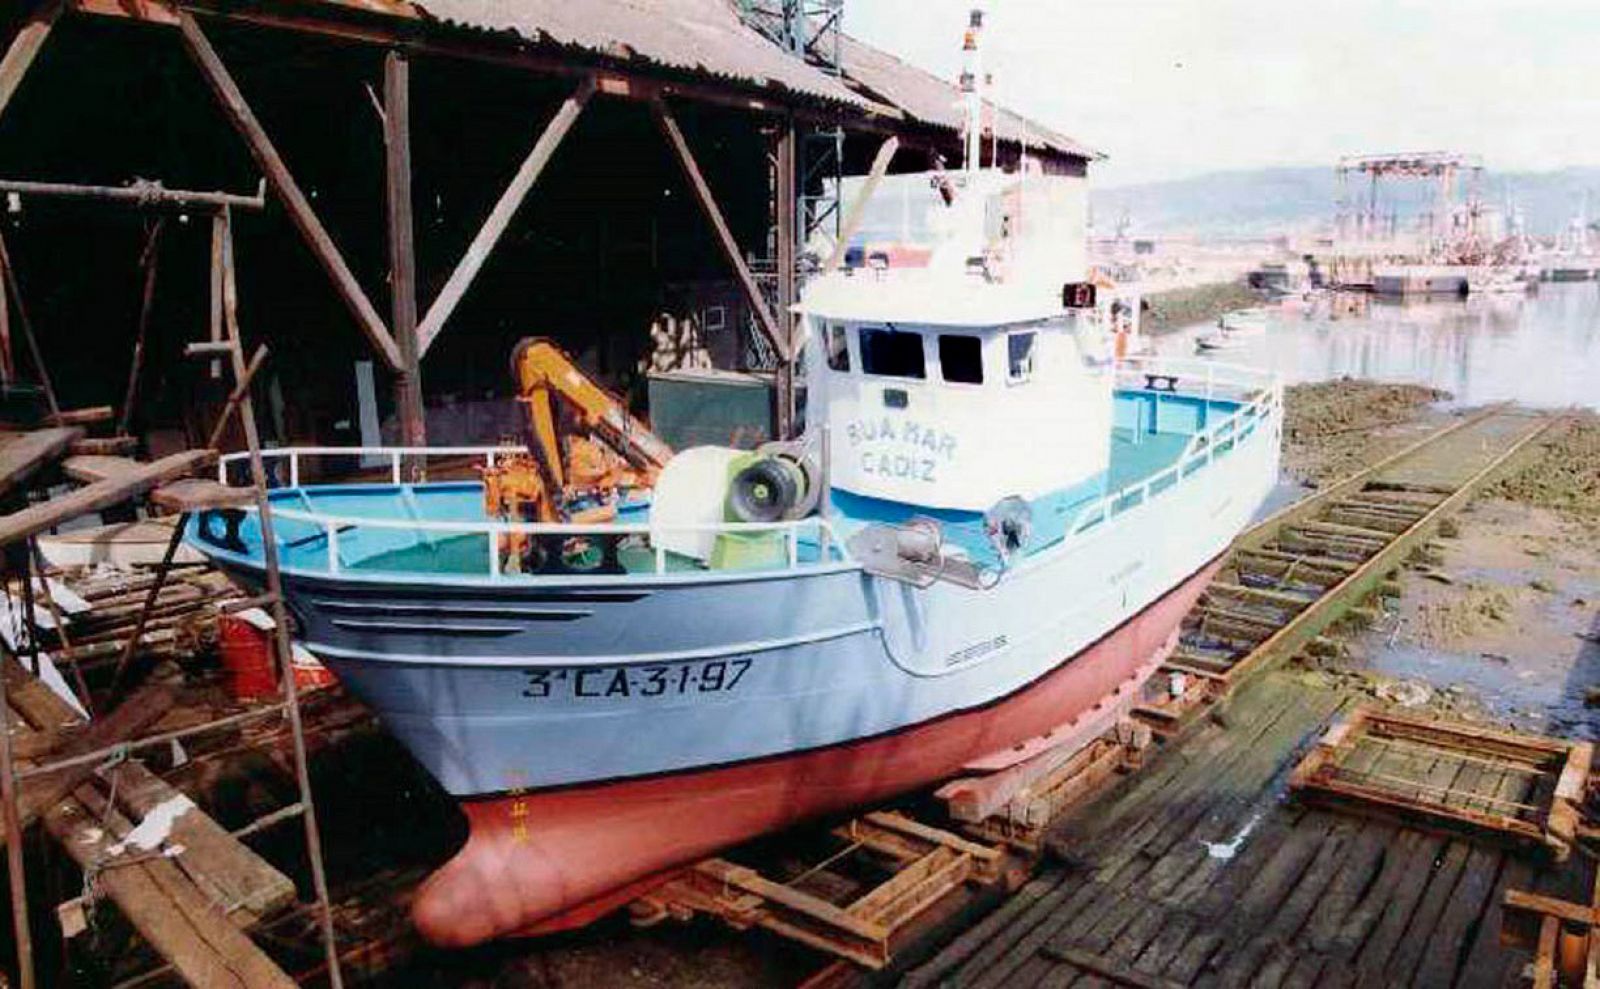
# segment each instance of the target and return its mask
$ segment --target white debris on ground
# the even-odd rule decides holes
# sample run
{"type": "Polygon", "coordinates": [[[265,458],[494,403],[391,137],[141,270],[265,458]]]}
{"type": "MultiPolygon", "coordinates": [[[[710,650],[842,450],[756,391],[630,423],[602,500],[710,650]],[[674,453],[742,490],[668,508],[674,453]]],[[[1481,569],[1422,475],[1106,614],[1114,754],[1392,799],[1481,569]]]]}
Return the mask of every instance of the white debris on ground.
{"type": "Polygon", "coordinates": [[[1230,841],[1223,843],[1203,841],[1201,842],[1207,849],[1209,857],[1221,860],[1230,860],[1234,858],[1242,846],[1245,840],[1260,821],[1261,815],[1259,811],[1251,817],[1230,841]]]}
{"type": "MultiPolygon", "coordinates": [[[[139,824],[128,833],[122,841],[108,847],[106,851],[111,856],[123,855],[130,846],[144,852],[148,852],[162,845],[170,835],[174,824],[184,814],[197,806],[187,795],[179,794],[153,807],[139,824]]],[[[166,852],[169,856],[181,853],[182,846],[176,846],[166,852]]]]}

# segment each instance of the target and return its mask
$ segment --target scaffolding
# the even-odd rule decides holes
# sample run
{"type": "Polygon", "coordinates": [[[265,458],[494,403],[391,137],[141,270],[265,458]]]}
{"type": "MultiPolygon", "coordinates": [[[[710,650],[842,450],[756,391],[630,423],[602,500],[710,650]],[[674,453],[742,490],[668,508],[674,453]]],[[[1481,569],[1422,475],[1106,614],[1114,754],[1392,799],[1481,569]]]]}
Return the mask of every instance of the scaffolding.
{"type": "MultiPolygon", "coordinates": [[[[343,986],[307,760],[306,747],[261,449],[250,389],[268,354],[263,344],[247,362],[238,323],[231,217],[233,208],[261,209],[264,198],[146,188],[138,190],[36,183],[0,183],[14,191],[160,210],[179,208],[209,213],[212,231],[210,340],[188,345],[187,355],[232,372],[233,387],[204,448],[145,463],[103,454],[86,457],[75,477],[90,473],[88,486],[0,516],[0,547],[20,550],[11,555],[25,605],[15,641],[0,651],[0,813],[3,817],[19,986],[29,989],[37,984],[23,847],[23,828],[40,819],[85,871],[85,894],[58,907],[58,917],[82,916],[98,894],[110,895],[178,975],[193,985],[290,984],[290,980],[242,931],[212,911],[209,897],[160,852],[128,853],[133,824],[124,817],[116,797],[118,785],[170,791],[163,781],[127,760],[135,753],[224,729],[281,717],[290,729],[297,799],[231,832],[216,830],[220,840],[233,842],[286,820],[301,818],[329,984],[343,986]],[[171,703],[146,689],[126,694],[125,677],[160,600],[189,520],[200,511],[255,512],[264,535],[266,571],[264,594],[223,605],[223,611],[266,610],[272,619],[271,649],[278,680],[278,697],[219,718],[137,738],[171,703]],[[33,609],[36,587],[69,654],[79,700],[88,712],[95,707],[64,632],[34,537],[70,519],[144,496],[177,516],[169,542],[142,601],[132,633],[119,650],[104,709],[92,721],[37,685],[42,668],[33,609]],[[187,476],[217,459],[215,448],[235,416],[247,442],[252,485],[236,488],[187,476]],[[109,797],[90,786],[96,775],[108,779],[109,797]]],[[[60,443],[11,442],[29,447],[25,458],[9,447],[5,484],[13,489],[68,451],[82,452],[82,428],[62,428],[71,418],[49,395],[49,434],[64,433],[60,443]]],[[[12,306],[24,314],[15,274],[0,243],[0,264],[12,306]]],[[[26,319],[20,325],[42,381],[49,382],[26,319]]],[[[130,381],[138,380],[138,343],[130,381]]],[[[152,273],[154,261],[147,249],[143,264],[152,273]]],[[[149,313],[147,288],[141,326],[149,313]]]]}

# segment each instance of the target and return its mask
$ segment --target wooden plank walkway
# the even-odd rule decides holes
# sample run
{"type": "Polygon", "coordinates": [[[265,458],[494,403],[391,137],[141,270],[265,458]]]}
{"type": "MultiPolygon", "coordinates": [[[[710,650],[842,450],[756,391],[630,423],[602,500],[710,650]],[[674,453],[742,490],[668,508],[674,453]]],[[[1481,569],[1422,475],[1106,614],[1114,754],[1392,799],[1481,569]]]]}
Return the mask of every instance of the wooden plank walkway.
{"type": "MultiPolygon", "coordinates": [[[[1184,986],[1339,987],[1352,985],[1499,986],[1518,973],[1531,956],[1499,944],[1500,906],[1506,888],[1582,888],[1572,868],[1555,875],[1507,848],[1297,804],[1286,796],[1287,777],[1300,757],[1352,699],[1306,684],[1291,673],[1272,672],[1241,688],[1209,719],[1111,792],[1062,824],[1048,842],[1057,859],[996,910],[905,976],[905,986],[1017,987],[1184,986]]],[[[1444,780],[1453,791],[1515,800],[1521,777],[1442,759],[1438,764],[1390,767],[1410,778],[1444,780]]],[[[1389,752],[1384,759],[1431,758],[1425,753],[1389,752]]]]}

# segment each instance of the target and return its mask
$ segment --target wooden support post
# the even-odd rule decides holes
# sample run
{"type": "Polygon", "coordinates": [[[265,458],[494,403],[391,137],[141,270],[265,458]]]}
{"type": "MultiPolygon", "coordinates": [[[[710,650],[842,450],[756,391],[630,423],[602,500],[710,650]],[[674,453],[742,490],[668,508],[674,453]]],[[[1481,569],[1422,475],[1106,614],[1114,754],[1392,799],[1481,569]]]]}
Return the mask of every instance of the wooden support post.
{"type": "MultiPolygon", "coordinates": [[[[210,342],[219,343],[224,339],[223,316],[223,246],[228,234],[230,215],[226,210],[219,210],[212,215],[209,284],[210,289],[208,330],[210,342]]],[[[220,379],[222,372],[221,359],[213,359],[210,364],[210,376],[214,379],[220,379]]]]}
{"type": "Polygon", "coordinates": [[[585,76],[558,110],[541,134],[473,239],[443,288],[430,306],[417,331],[419,356],[425,355],[470,286],[517,211],[596,90],[596,82],[592,76],[585,76]]]}
{"type": "Polygon", "coordinates": [[[61,9],[61,3],[52,1],[44,4],[29,17],[17,34],[0,62],[0,115],[4,111],[46,40],[61,9]]]}
{"type": "Polygon", "coordinates": [[[384,129],[386,152],[386,198],[390,263],[391,327],[403,366],[396,372],[395,393],[402,446],[426,446],[426,434],[417,328],[416,279],[412,201],[409,62],[403,53],[391,50],[385,57],[384,94],[384,129]]]}
{"type": "Polygon", "coordinates": [[[55,423],[61,424],[61,412],[54,389],[22,297],[17,276],[3,237],[0,235],[0,280],[3,280],[16,311],[17,321],[45,396],[47,406],[55,423]]]}
{"type": "Polygon", "coordinates": [[[246,369],[244,378],[236,384],[219,415],[208,438],[206,446],[211,449],[220,449],[219,445],[232,415],[252,385],[254,379],[267,359],[269,349],[266,344],[259,344],[246,369]]]}
{"type": "Polygon", "coordinates": [[[144,275],[139,313],[133,352],[125,394],[117,431],[117,435],[129,435],[137,397],[158,271],[161,236],[166,222],[165,217],[160,217],[150,229],[140,261],[144,275]]]}
{"type": "Polygon", "coordinates": [[[779,326],[738,246],[670,108],[658,96],[651,105],[658,124],[672,149],[688,184],[703,214],[712,227],[725,258],[734,270],[763,333],[772,345],[781,364],[790,360],[789,341],[781,332],[779,326]]]}
{"type": "Polygon", "coordinates": [[[779,439],[789,439],[793,436],[796,411],[794,372],[795,315],[791,310],[798,300],[796,253],[798,198],[796,188],[796,127],[792,116],[785,116],[778,125],[774,158],[775,170],[774,192],[776,220],[777,316],[778,329],[784,338],[784,349],[790,356],[780,359],[776,375],[777,433],[779,439]]]}
{"type": "Polygon", "coordinates": [[[10,328],[10,317],[9,296],[4,278],[0,278],[0,381],[9,386],[15,382],[15,369],[10,328]]]}
{"type": "Polygon", "coordinates": [[[109,689],[109,704],[116,705],[123,678],[139,647],[152,611],[170,573],[176,553],[184,538],[189,517],[188,513],[180,513],[177,519],[152,583],[148,589],[133,629],[116,664],[109,689]]]}
{"type": "Polygon", "coordinates": [[[898,139],[891,136],[884,141],[877,152],[865,182],[848,208],[840,228],[839,239],[823,268],[824,273],[833,271],[844,261],[849,243],[863,220],[865,208],[886,173],[899,146],[898,139]]]}
{"type": "Polygon", "coordinates": [[[302,820],[314,891],[319,905],[319,926],[332,989],[344,989],[317,819],[315,812],[289,634],[289,616],[285,604],[265,465],[248,382],[250,375],[245,362],[237,309],[237,297],[231,234],[225,230],[223,257],[224,319],[230,350],[231,367],[235,381],[244,386],[239,398],[239,414],[246,439],[265,564],[265,592],[271,598],[270,612],[274,622],[274,642],[283,700],[291,730],[295,773],[304,809],[302,820]]]}
{"type": "MultiPolygon", "coordinates": [[[[35,982],[21,823],[11,739],[11,716],[4,676],[0,674],[0,805],[0,813],[5,831],[8,880],[20,985],[24,989],[33,989],[35,982]]],[[[0,664],[8,661],[6,653],[0,653],[0,664]]]]}
{"type": "Polygon", "coordinates": [[[392,371],[402,370],[404,364],[394,339],[334,243],[207,37],[188,11],[179,11],[177,15],[184,42],[225,114],[247,144],[252,155],[300,233],[330,277],[339,296],[353,314],[361,330],[392,371]]]}

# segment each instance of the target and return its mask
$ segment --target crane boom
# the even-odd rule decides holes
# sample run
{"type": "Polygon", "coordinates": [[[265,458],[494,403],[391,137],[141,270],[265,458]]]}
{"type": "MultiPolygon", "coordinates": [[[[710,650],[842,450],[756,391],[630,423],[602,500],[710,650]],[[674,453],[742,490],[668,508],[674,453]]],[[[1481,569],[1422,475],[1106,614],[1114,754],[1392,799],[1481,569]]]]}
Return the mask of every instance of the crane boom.
{"type": "MultiPolygon", "coordinates": [[[[502,457],[494,466],[483,469],[485,508],[489,515],[513,522],[599,522],[613,519],[622,489],[651,487],[673,451],[627,410],[625,402],[592,380],[556,343],[540,337],[522,340],[513,351],[511,367],[519,401],[527,405],[529,453],[502,457]]],[[[515,531],[496,544],[505,551],[507,572],[556,566],[568,543],[585,539],[536,539],[515,531]]]]}

